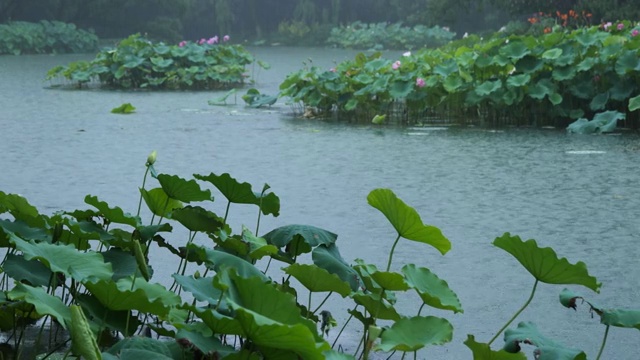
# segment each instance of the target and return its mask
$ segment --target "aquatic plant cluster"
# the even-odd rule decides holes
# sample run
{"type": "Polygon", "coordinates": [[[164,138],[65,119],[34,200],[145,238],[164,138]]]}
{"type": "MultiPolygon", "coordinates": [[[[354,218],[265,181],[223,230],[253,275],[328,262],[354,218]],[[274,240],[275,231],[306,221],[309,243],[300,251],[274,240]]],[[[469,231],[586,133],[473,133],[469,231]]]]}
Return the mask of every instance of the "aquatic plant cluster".
{"type": "Polygon", "coordinates": [[[640,74],[640,39],[637,26],[628,20],[613,24],[568,30],[560,27],[539,36],[495,34],[485,39],[472,35],[438,48],[406,53],[398,60],[383,59],[379,53],[367,56],[361,53],[353,60],[343,62],[331,69],[314,67],[304,68],[289,75],[280,87],[281,95],[321,115],[336,113],[343,118],[369,119],[376,114],[392,114],[399,105],[400,121],[417,122],[431,112],[463,122],[478,118],[486,124],[497,122],[502,118],[516,119],[516,123],[527,125],[556,125],[566,119],[588,118],[603,111],[617,111],[623,116],[637,108],[640,74]]]}
{"type": "Polygon", "coordinates": [[[216,89],[227,88],[242,84],[245,79],[245,66],[254,62],[253,56],[240,45],[232,45],[228,43],[229,39],[228,35],[223,36],[221,44],[218,36],[197,41],[183,41],[175,45],[169,45],[162,42],[153,42],[136,34],[118,42],[115,48],[104,49],[97,54],[94,60],[73,62],[65,66],[58,66],[50,70],[47,75],[47,80],[53,80],[61,77],[79,85],[94,81],[112,88],[135,89],[141,88],[164,89],[216,89]]]}
{"type": "Polygon", "coordinates": [[[422,25],[417,25],[412,27],[404,26],[400,23],[389,24],[387,23],[373,23],[369,24],[360,22],[355,22],[348,25],[336,27],[332,28],[329,38],[326,40],[327,44],[342,48],[353,49],[375,50],[392,49],[419,49],[425,47],[436,47],[444,45],[454,39],[457,33],[451,32],[448,28],[437,26],[429,27],[422,25]]]}
{"type": "Polygon", "coordinates": [[[98,47],[98,38],[93,32],[76,28],[75,24],[70,24],[57,21],[48,21],[44,20],[36,23],[17,21],[4,24],[0,24],[0,55],[5,54],[17,55],[26,54],[42,54],[83,53],[94,52],[98,47]]]}

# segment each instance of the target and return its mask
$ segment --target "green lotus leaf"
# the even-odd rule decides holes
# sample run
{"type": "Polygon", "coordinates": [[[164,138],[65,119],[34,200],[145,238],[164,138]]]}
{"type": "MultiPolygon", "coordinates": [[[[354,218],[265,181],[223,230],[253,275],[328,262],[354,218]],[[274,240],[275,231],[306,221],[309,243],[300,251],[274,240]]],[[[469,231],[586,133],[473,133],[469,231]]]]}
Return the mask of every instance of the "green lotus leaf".
{"type": "Polygon", "coordinates": [[[530,74],[538,72],[544,65],[544,62],[540,59],[536,57],[532,56],[526,56],[516,62],[516,70],[521,73],[530,74]]]}
{"type": "Polygon", "coordinates": [[[231,273],[231,285],[227,293],[226,299],[235,312],[236,318],[241,324],[247,338],[257,345],[272,348],[293,351],[305,359],[323,359],[322,352],[330,349],[330,345],[323,341],[317,331],[315,323],[302,317],[294,296],[288,293],[282,292],[272,285],[264,282],[259,278],[255,277],[246,279],[231,273]],[[261,296],[254,296],[257,292],[261,296]]]}
{"type": "Polygon", "coordinates": [[[558,48],[554,48],[544,51],[541,57],[546,60],[553,60],[557,59],[562,55],[563,51],[562,49],[558,48]]]}
{"type": "Polygon", "coordinates": [[[179,340],[185,339],[202,353],[205,354],[215,354],[220,357],[225,358],[225,356],[230,354],[236,351],[232,346],[222,344],[222,343],[218,337],[214,336],[212,331],[209,331],[206,335],[198,331],[194,331],[183,328],[178,330],[175,338],[179,340]]]}
{"type": "Polygon", "coordinates": [[[391,85],[388,91],[390,96],[395,99],[401,99],[405,98],[413,91],[414,85],[411,81],[394,81],[391,85]]]}
{"type": "Polygon", "coordinates": [[[543,336],[532,322],[521,322],[516,329],[508,329],[505,333],[505,343],[504,350],[515,353],[520,351],[520,343],[532,344],[538,348],[537,353],[538,353],[537,360],[586,360],[586,354],[580,350],[567,348],[560,344],[543,336]]]}
{"type": "Polygon", "coordinates": [[[522,92],[516,89],[509,89],[504,92],[504,94],[502,97],[502,101],[507,105],[513,105],[513,104],[522,100],[522,92]]]}
{"type": "Polygon", "coordinates": [[[441,345],[451,341],[453,334],[453,327],[446,319],[430,316],[425,317],[415,316],[417,317],[404,318],[397,321],[389,328],[382,333],[380,344],[375,347],[376,350],[389,351],[401,351],[405,352],[416,351],[428,345],[441,345]]]}
{"type": "Polygon", "coordinates": [[[258,205],[264,215],[271,214],[275,216],[279,216],[280,202],[279,198],[274,193],[258,194],[254,193],[250,184],[245,182],[241,183],[232,177],[227,173],[218,176],[212,172],[209,176],[205,176],[194,173],[194,177],[199,180],[206,181],[214,185],[225,197],[229,202],[239,204],[251,204],[258,205]]]}
{"type": "Polygon", "coordinates": [[[161,57],[151,57],[150,60],[152,64],[160,68],[160,70],[163,70],[163,68],[166,68],[173,64],[173,59],[169,58],[165,59],[161,57]]]}
{"type": "Polygon", "coordinates": [[[514,41],[500,48],[500,54],[513,60],[517,60],[521,59],[527,55],[531,53],[531,52],[527,45],[520,41],[514,41]]]}
{"type": "Polygon", "coordinates": [[[224,357],[225,360],[260,360],[264,358],[259,354],[246,349],[242,349],[242,350],[224,357]]]}
{"type": "Polygon", "coordinates": [[[207,267],[219,272],[226,268],[231,268],[235,269],[238,275],[242,277],[257,277],[264,281],[268,281],[269,280],[267,276],[250,263],[236,256],[217,250],[208,249],[192,243],[187,246],[190,261],[195,261],[199,264],[204,263],[207,267]]]}
{"type": "Polygon", "coordinates": [[[445,78],[446,78],[450,75],[458,71],[458,65],[455,59],[448,59],[450,60],[446,60],[439,64],[434,67],[433,72],[433,73],[441,76],[445,78]]]}
{"type": "Polygon", "coordinates": [[[476,342],[473,335],[468,335],[467,340],[463,343],[473,352],[473,360],[527,360],[527,356],[520,352],[516,353],[509,353],[503,350],[497,351],[492,350],[488,344],[476,342]]]}
{"type": "Polygon", "coordinates": [[[364,73],[361,73],[353,77],[353,81],[363,84],[369,84],[373,82],[374,80],[374,78],[368,74],[364,73]]]}
{"type": "Polygon", "coordinates": [[[230,317],[210,308],[201,308],[193,306],[185,306],[205,323],[210,329],[215,329],[216,333],[231,335],[238,335],[244,337],[246,337],[245,333],[240,323],[237,319],[230,317]]]}
{"type": "Polygon", "coordinates": [[[619,55],[615,65],[615,70],[618,75],[622,76],[626,74],[631,71],[635,71],[640,70],[640,59],[638,59],[638,55],[636,50],[628,50],[619,55]]]}
{"type": "Polygon", "coordinates": [[[104,216],[106,218],[112,223],[116,223],[129,225],[133,227],[141,226],[141,221],[139,217],[126,213],[119,207],[110,208],[108,203],[99,200],[97,196],[87,195],[84,200],[88,205],[92,205],[98,210],[100,215],[104,216]]]}
{"type": "Polygon", "coordinates": [[[186,207],[175,209],[171,212],[171,219],[178,221],[190,231],[198,231],[210,233],[213,233],[223,228],[225,224],[223,220],[214,213],[199,206],[186,206],[186,207]]]}
{"type": "Polygon", "coordinates": [[[280,227],[273,230],[263,236],[269,244],[272,244],[280,248],[286,247],[288,252],[294,257],[302,253],[310,252],[312,248],[322,244],[327,245],[335,243],[337,239],[337,235],[324,229],[309,225],[300,225],[294,224],[280,227]]]}
{"type": "Polygon", "coordinates": [[[556,81],[565,81],[572,80],[576,75],[576,70],[574,66],[565,66],[561,67],[555,67],[552,74],[552,78],[556,81]]]}
{"type": "Polygon", "coordinates": [[[91,329],[88,321],[81,307],[77,305],[71,305],[70,308],[71,321],[69,330],[72,342],[72,347],[75,353],[88,360],[102,360],[102,356],[95,337],[91,329]]]}
{"type": "Polygon", "coordinates": [[[367,62],[364,64],[364,68],[367,72],[372,73],[379,73],[381,69],[387,68],[389,67],[390,61],[391,60],[381,58],[377,58],[367,62]]]}
{"type": "Polygon", "coordinates": [[[266,256],[274,255],[278,253],[278,249],[276,246],[268,244],[265,238],[255,236],[247,227],[243,226],[241,237],[241,239],[244,244],[248,244],[248,254],[252,259],[257,260],[262,258],[266,256]]]}
{"type": "Polygon", "coordinates": [[[417,267],[413,264],[408,264],[402,267],[402,271],[408,284],[417,291],[424,303],[432,307],[445,310],[450,310],[455,313],[464,312],[458,296],[451,290],[446,282],[438,277],[428,269],[423,267],[417,267]]]}
{"type": "Polygon", "coordinates": [[[157,232],[171,232],[173,229],[171,225],[167,223],[160,224],[143,226],[140,226],[136,229],[140,235],[140,239],[143,243],[153,239],[154,241],[158,237],[157,232]]]}
{"type": "Polygon", "coordinates": [[[629,111],[634,111],[640,108],[640,95],[639,95],[629,99],[629,103],[628,107],[629,111]]]}
{"type": "Polygon", "coordinates": [[[401,316],[392,305],[382,299],[379,294],[369,293],[363,293],[361,290],[352,295],[352,297],[356,303],[363,306],[374,318],[397,321],[401,319],[401,316]]]}
{"type": "Polygon", "coordinates": [[[451,246],[450,242],[437,227],[424,224],[416,210],[408,206],[401,200],[389,189],[377,189],[370,192],[367,198],[369,204],[383,213],[401,237],[411,240],[431,245],[441,252],[443,255],[450,250],[451,246]]]}
{"type": "Polygon", "coordinates": [[[586,100],[590,100],[595,94],[596,89],[591,81],[581,81],[579,82],[575,82],[569,86],[569,92],[574,96],[580,99],[586,100]]]}
{"type": "Polygon", "coordinates": [[[576,65],[575,68],[578,72],[585,71],[590,71],[597,63],[597,59],[591,57],[587,58],[586,58],[576,65]]]}
{"type": "Polygon", "coordinates": [[[85,294],[80,294],[75,297],[78,302],[90,317],[92,322],[96,324],[101,329],[107,328],[125,334],[125,336],[133,336],[141,323],[137,316],[133,316],[130,311],[116,311],[109,309],[102,304],[98,299],[91,295],[85,294]],[[129,324],[127,329],[127,323],[129,324]]]}
{"type": "Polygon", "coordinates": [[[545,97],[555,93],[555,86],[550,79],[541,79],[536,83],[531,85],[528,90],[529,96],[535,99],[541,100],[545,97]]]}
{"type": "Polygon", "coordinates": [[[117,114],[130,114],[135,112],[136,108],[130,103],[125,103],[121,105],[112,109],[110,113],[117,114]]]}
{"type": "Polygon", "coordinates": [[[602,311],[601,318],[601,322],[606,325],[627,328],[635,328],[640,330],[640,310],[612,309],[607,309],[602,311]]]}
{"type": "Polygon", "coordinates": [[[137,310],[143,313],[149,313],[162,317],[167,315],[172,308],[181,303],[180,297],[176,294],[169,291],[162,285],[148,282],[141,278],[135,278],[135,282],[132,278],[123,278],[116,281],[102,281],[95,283],[90,283],[86,284],[87,289],[106,307],[112,310],[137,310]]]}
{"type": "Polygon", "coordinates": [[[625,80],[620,80],[615,83],[609,90],[610,98],[616,101],[625,101],[630,98],[632,93],[636,90],[636,86],[635,81],[627,79],[623,79],[625,80]]]}
{"type": "Polygon", "coordinates": [[[35,287],[45,287],[49,286],[52,279],[53,272],[42,263],[36,260],[26,260],[23,256],[9,253],[6,256],[2,266],[4,273],[13,279],[17,282],[26,283],[35,287]]]}
{"type": "Polygon", "coordinates": [[[600,37],[596,35],[596,33],[584,31],[575,35],[575,40],[581,45],[586,48],[599,43],[601,39],[600,37]]]}
{"type": "Polygon", "coordinates": [[[502,81],[500,80],[492,80],[494,81],[489,80],[491,81],[486,81],[475,88],[476,93],[481,96],[486,96],[496,91],[502,87],[502,81]]]}
{"type": "Polygon", "coordinates": [[[135,275],[138,269],[135,257],[131,252],[124,251],[119,248],[113,247],[107,251],[99,253],[103,256],[105,263],[111,264],[113,271],[112,280],[116,281],[117,280],[124,277],[129,277],[135,275]]]}
{"type": "Polygon", "coordinates": [[[562,51],[562,55],[555,59],[553,63],[554,66],[566,66],[574,64],[576,59],[576,55],[574,47],[570,44],[565,44],[560,47],[562,51]]]}
{"type": "Polygon", "coordinates": [[[554,105],[556,106],[563,102],[563,96],[556,92],[554,92],[548,96],[549,101],[554,105]]]}
{"type": "Polygon", "coordinates": [[[169,198],[187,203],[194,201],[202,201],[211,200],[211,192],[208,190],[202,190],[199,185],[195,180],[186,180],[175,175],[159,174],[157,178],[162,188],[169,198]]]}
{"type": "Polygon", "coordinates": [[[207,101],[209,105],[226,105],[226,101],[229,96],[236,93],[238,89],[234,88],[233,88],[221,96],[215,99],[207,101]]]}
{"type": "Polygon", "coordinates": [[[0,213],[9,212],[16,220],[20,220],[32,227],[45,227],[46,222],[43,216],[39,214],[38,210],[23,197],[16,194],[7,194],[1,191],[0,192],[0,213]]]}
{"type": "Polygon", "coordinates": [[[342,353],[335,350],[332,350],[323,352],[325,359],[326,360],[356,360],[354,356],[349,354],[342,353]]]}
{"type": "Polygon", "coordinates": [[[358,101],[357,99],[352,97],[346,103],[344,107],[345,110],[347,111],[351,111],[355,110],[358,106],[358,101]]]}
{"type": "MultiPolygon", "coordinates": [[[[5,233],[13,233],[19,236],[24,239],[29,240],[33,240],[39,242],[52,242],[52,237],[46,227],[31,227],[26,223],[20,220],[11,221],[2,219],[0,219],[0,234],[5,233]]],[[[9,245],[6,243],[5,247],[9,245]]]]}
{"type": "Polygon", "coordinates": [[[170,198],[167,194],[164,189],[160,188],[155,188],[150,190],[142,189],[141,187],[140,191],[142,195],[144,200],[151,212],[157,216],[164,217],[168,217],[173,210],[183,207],[183,203],[175,199],[170,198]]]}
{"type": "Polygon", "coordinates": [[[524,242],[517,236],[513,236],[506,232],[502,237],[496,238],[492,244],[506,251],[516,258],[525,268],[533,276],[539,281],[550,284],[571,284],[582,285],[598,292],[601,285],[595,277],[589,275],[586,265],[582,261],[572,265],[566,258],[558,259],[554,250],[548,247],[544,248],[539,248],[535,240],[531,239],[524,242]]]}
{"type": "Polygon", "coordinates": [[[192,293],[195,299],[202,302],[207,302],[212,305],[218,304],[222,292],[213,286],[213,278],[211,277],[194,278],[193,276],[184,276],[177,274],[173,274],[172,276],[181,287],[186,291],[192,293]]]}
{"type": "Polygon", "coordinates": [[[283,269],[284,272],[294,277],[307,289],[312,292],[335,292],[344,297],[348,296],[351,292],[351,287],[336,275],[330,273],[326,270],[316,265],[300,264],[293,264],[283,269]]]}
{"type": "Polygon", "coordinates": [[[337,247],[334,243],[329,245],[321,245],[313,249],[312,254],[312,258],[315,265],[328,271],[329,273],[337,275],[341,280],[349,284],[352,291],[354,291],[358,289],[360,283],[358,273],[351,267],[347,264],[341,256],[337,247]]]}
{"type": "Polygon", "coordinates": [[[521,87],[526,85],[530,82],[531,78],[532,77],[528,74],[520,74],[516,75],[513,75],[508,78],[506,82],[507,85],[511,87],[521,87]]]}
{"type": "Polygon", "coordinates": [[[42,316],[49,315],[57,319],[63,328],[66,330],[71,322],[71,314],[69,308],[64,304],[60,298],[49,294],[42,288],[38,288],[20,283],[16,283],[12,290],[7,293],[7,298],[16,301],[21,300],[34,306],[38,314],[42,316]]]}
{"type": "Polygon", "coordinates": [[[371,273],[371,277],[374,282],[379,286],[385,290],[396,291],[405,291],[411,288],[409,285],[401,274],[393,272],[388,272],[376,271],[371,273]]]}
{"type": "Polygon", "coordinates": [[[599,110],[604,110],[609,99],[609,92],[607,91],[608,92],[601,93],[595,96],[590,103],[590,109],[594,111],[599,110]]]}
{"type": "Polygon", "coordinates": [[[92,252],[81,252],[71,245],[28,242],[20,238],[14,234],[9,234],[10,240],[15,246],[17,250],[22,251],[26,260],[31,260],[36,259],[40,261],[49,268],[52,272],[60,272],[84,284],[101,280],[111,279],[113,272],[110,264],[105,263],[102,256],[98,253],[92,252]]]}
{"type": "Polygon", "coordinates": [[[175,340],[165,341],[155,339],[147,337],[136,336],[123,339],[111,347],[106,354],[118,355],[121,360],[125,359],[132,360],[153,359],[164,360],[173,359],[172,354],[168,344],[175,343],[175,340]]]}
{"type": "Polygon", "coordinates": [[[454,93],[459,91],[460,89],[464,84],[463,79],[459,76],[457,74],[453,74],[445,78],[443,85],[443,86],[446,91],[450,93],[454,93]]]}

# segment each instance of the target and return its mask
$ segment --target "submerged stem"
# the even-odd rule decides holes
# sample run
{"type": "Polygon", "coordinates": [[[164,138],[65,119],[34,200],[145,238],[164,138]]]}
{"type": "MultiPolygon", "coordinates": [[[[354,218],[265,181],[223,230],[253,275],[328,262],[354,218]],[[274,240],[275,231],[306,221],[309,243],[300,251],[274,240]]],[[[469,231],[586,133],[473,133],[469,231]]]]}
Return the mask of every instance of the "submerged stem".
{"type": "Polygon", "coordinates": [[[389,255],[388,262],[386,270],[387,272],[390,270],[393,254],[396,246],[400,238],[400,234],[399,233],[392,247],[389,255]]]}
{"type": "Polygon", "coordinates": [[[488,343],[490,346],[495,339],[514,321],[525,308],[529,305],[533,298],[539,281],[537,278],[532,289],[530,296],[523,306],[514,314],[511,318],[495,335],[488,343]]]}
{"type": "Polygon", "coordinates": [[[596,360],[599,360],[602,354],[605,347],[609,329],[609,327],[611,326],[607,325],[605,331],[600,349],[596,358],[596,360]]]}

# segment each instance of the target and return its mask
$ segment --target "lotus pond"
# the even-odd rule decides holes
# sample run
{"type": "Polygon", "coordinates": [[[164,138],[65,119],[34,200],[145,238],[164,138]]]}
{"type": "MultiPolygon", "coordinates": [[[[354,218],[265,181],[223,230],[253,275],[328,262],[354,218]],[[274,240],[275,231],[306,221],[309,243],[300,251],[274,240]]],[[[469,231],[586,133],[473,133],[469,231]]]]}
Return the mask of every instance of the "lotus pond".
{"type": "MultiPolygon", "coordinates": [[[[479,341],[487,342],[528,297],[533,281],[517,261],[490,243],[507,231],[552,247],[572,263],[583,261],[603,285],[599,295],[582,286],[569,286],[593,302],[616,308],[635,308],[640,291],[640,273],[636,264],[640,250],[636,245],[639,226],[634,222],[640,202],[636,171],[639,161],[637,135],[571,136],[556,130],[494,130],[447,128],[397,128],[302,120],[286,116],[291,108],[281,101],[268,109],[246,109],[240,100],[228,99],[229,106],[209,106],[207,102],[225,92],[195,92],[73,91],[44,89],[43,76],[53,66],[88,57],[72,56],[0,57],[1,90],[0,149],[3,155],[0,183],[2,192],[21,194],[46,215],[61,210],[88,209],[84,196],[92,194],[135,215],[145,159],[151,150],[158,150],[157,171],[189,178],[194,174],[229,173],[259,190],[267,182],[280,199],[280,216],[262,216],[259,235],[288,224],[309,224],[337,233],[341,255],[351,264],[359,257],[384,269],[396,232],[378,211],[367,204],[367,195],[375,188],[388,188],[416,209],[426,223],[439,227],[453,246],[445,256],[421,243],[401,242],[396,246],[392,271],[408,262],[427,267],[447,281],[451,289],[457,293],[465,313],[459,314],[432,309],[422,313],[447,318],[454,327],[453,341],[441,347],[429,347],[418,354],[418,358],[458,359],[471,358],[471,353],[462,343],[470,333],[479,341]],[[137,112],[129,115],[112,115],[109,110],[123,103],[133,103],[137,112]]],[[[540,284],[534,300],[518,321],[534,321],[542,332],[565,345],[585,351],[591,359],[598,351],[604,328],[581,306],[576,313],[561,306],[557,298],[563,286],[540,284]]],[[[272,64],[272,70],[252,73],[260,92],[274,94],[285,75],[299,68],[304,60],[326,69],[356,53],[340,50],[276,48],[251,50],[255,57],[272,64]]],[[[611,327],[603,358],[634,359],[638,349],[636,331],[611,327]]],[[[149,255],[155,279],[167,279],[167,287],[178,263],[169,263],[169,254],[159,249],[149,255]]],[[[245,224],[255,230],[255,207],[232,207],[228,222],[237,234],[245,224]]],[[[338,342],[347,353],[355,352],[362,327],[353,322],[338,342]]],[[[348,317],[343,299],[335,294],[325,305],[341,326],[348,317]]],[[[416,297],[402,296],[395,308],[414,315],[422,302],[416,297]]],[[[224,197],[216,193],[215,212],[225,214],[224,197]]],[[[176,230],[168,241],[180,241],[188,235],[176,230]]],[[[312,304],[320,304],[324,294],[312,297],[312,304]]],[[[328,337],[331,343],[339,331],[332,328],[328,337]]],[[[270,269],[275,275],[282,264],[272,264],[270,269]]],[[[300,286],[299,295],[306,298],[307,292],[300,286]]],[[[148,221],[152,214],[143,211],[142,216],[148,221]]],[[[211,241],[205,238],[196,240],[200,245],[211,241]]],[[[534,348],[524,346],[529,356],[534,348]]]]}

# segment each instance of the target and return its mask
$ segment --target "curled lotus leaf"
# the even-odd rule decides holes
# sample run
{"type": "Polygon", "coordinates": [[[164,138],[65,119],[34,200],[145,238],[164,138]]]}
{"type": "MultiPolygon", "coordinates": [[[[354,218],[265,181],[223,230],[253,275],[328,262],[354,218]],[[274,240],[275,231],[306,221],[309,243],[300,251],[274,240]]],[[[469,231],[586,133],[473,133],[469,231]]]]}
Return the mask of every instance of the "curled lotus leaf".
{"type": "Polygon", "coordinates": [[[559,258],[553,249],[548,247],[543,248],[539,247],[535,240],[531,239],[523,241],[517,236],[513,236],[506,232],[504,235],[495,239],[493,243],[496,247],[503,249],[513,256],[524,266],[527,271],[539,281],[550,284],[571,284],[582,285],[598,292],[601,285],[594,276],[589,275],[586,265],[582,261],[572,265],[566,258],[559,258]]]}
{"type": "Polygon", "coordinates": [[[240,182],[227,173],[219,175],[212,173],[207,175],[194,174],[194,177],[199,180],[209,182],[217,188],[230,203],[243,204],[251,204],[259,206],[264,215],[271,214],[278,217],[280,208],[280,200],[274,193],[265,191],[270,188],[266,183],[262,193],[255,193],[252,189],[251,184],[244,182],[240,182]]]}
{"type": "Polygon", "coordinates": [[[211,194],[209,190],[202,190],[199,185],[195,180],[187,180],[175,175],[159,174],[157,178],[162,188],[169,198],[182,202],[189,203],[193,201],[202,201],[211,200],[211,194]]]}
{"type": "Polygon", "coordinates": [[[478,343],[473,335],[468,335],[467,339],[464,343],[472,352],[473,356],[473,360],[527,360],[526,355],[520,352],[516,353],[510,353],[503,350],[495,351],[490,348],[489,344],[482,343],[478,343]]]}
{"type": "Polygon", "coordinates": [[[542,360],[586,360],[586,354],[580,350],[568,348],[542,335],[534,324],[530,322],[521,322],[516,329],[508,329],[504,334],[505,342],[504,350],[508,352],[515,353],[520,352],[521,348],[521,344],[530,344],[536,346],[538,355],[535,359],[542,360]]]}

